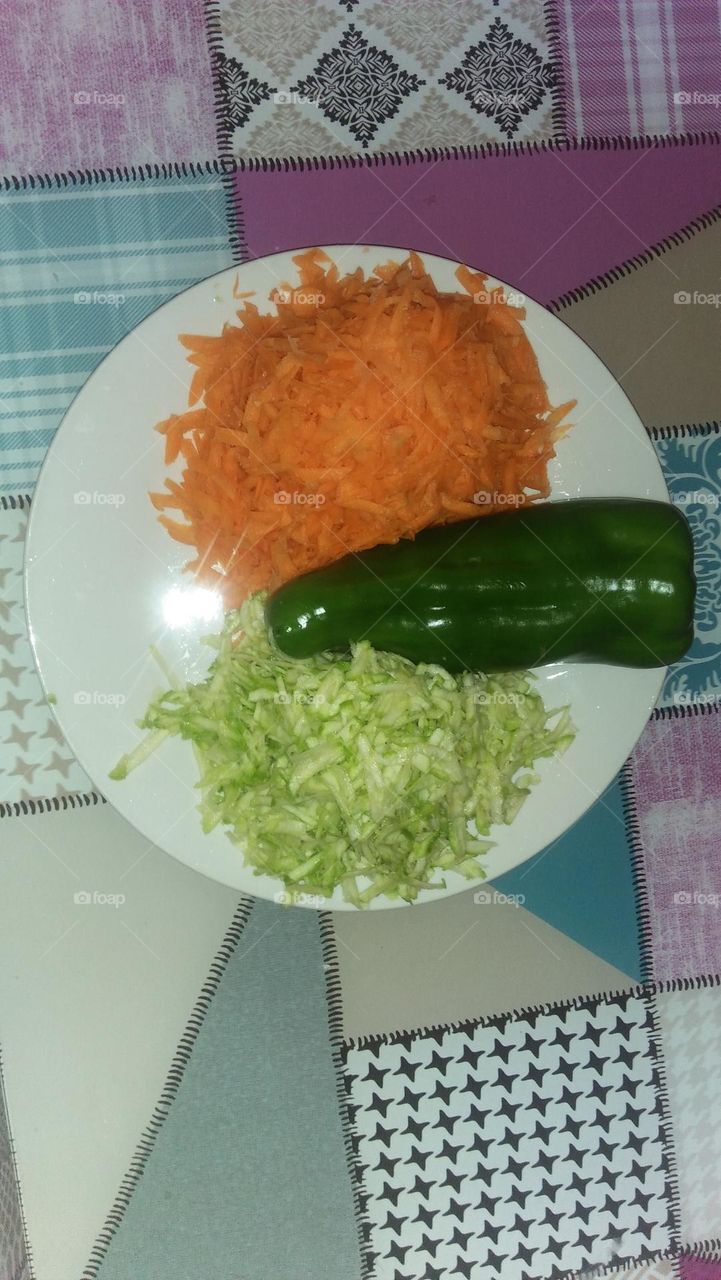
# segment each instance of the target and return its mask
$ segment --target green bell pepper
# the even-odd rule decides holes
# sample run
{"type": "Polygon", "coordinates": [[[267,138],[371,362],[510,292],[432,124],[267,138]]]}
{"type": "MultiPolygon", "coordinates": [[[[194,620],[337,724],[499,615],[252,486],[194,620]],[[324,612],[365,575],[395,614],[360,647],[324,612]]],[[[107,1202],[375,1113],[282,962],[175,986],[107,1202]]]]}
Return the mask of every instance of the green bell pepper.
{"type": "Polygon", "coordinates": [[[415,538],[352,555],[284,584],[268,599],[266,617],[272,636],[283,653],[300,658],[325,650],[344,650],[361,639],[417,662],[438,664],[449,670],[511,671],[569,659],[636,667],[661,667],[681,659],[692,643],[695,587],[692,540],[688,523],[678,508],[663,502],[619,498],[560,501],[426,529],[415,538]]]}

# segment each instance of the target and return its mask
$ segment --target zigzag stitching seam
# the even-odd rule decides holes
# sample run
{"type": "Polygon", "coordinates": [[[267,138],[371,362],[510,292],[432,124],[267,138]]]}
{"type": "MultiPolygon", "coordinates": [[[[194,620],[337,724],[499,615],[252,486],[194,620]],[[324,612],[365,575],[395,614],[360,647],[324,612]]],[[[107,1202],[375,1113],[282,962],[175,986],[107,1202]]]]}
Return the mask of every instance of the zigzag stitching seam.
{"type": "Polygon", "coordinates": [[[631,999],[644,999],[651,995],[668,993],[682,990],[705,989],[721,985],[721,974],[704,974],[699,976],[665,980],[645,980],[625,988],[583,995],[516,1008],[500,1014],[493,1014],[425,1026],[409,1030],[345,1038],[340,1045],[343,1061],[347,1059],[348,1053],[356,1049],[374,1049],[385,1045],[402,1044],[407,1048],[415,1039],[431,1039],[440,1044],[445,1034],[462,1032],[471,1033],[478,1028],[500,1028],[509,1021],[521,1021],[544,1015],[564,1012],[614,1002],[624,1005],[631,999]]]}
{"type": "Polygon", "coordinates": [[[676,247],[691,239],[700,231],[708,228],[721,217],[721,204],[706,213],[699,216],[639,254],[633,256],[598,276],[592,278],[584,284],[566,292],[547,304],[548,309],[555,313],[596,293],[625,277],[676,247]]]}
{"type": "Polygon", "coordinates": [[[371,1280],[372,1270],[372,1259],[369,1253],[371,1225],[367,1210],[367,1198],[363,1190],[362,1172],[357,1161],[358,1142],[359,1138],[345,1086],[341,1049],[342,1039],[342,988],[337,958],[337,952],[331,912],[320,912],[319,926],[325,973],[329,1026],[338,1105],[348,1172],[351,1184],[361,1263],[361,1280],[371,1280]]]}
{"type": "Polygon", "coordinates": [[[409,165],[418,162],[451,159],[475,159],[488,157],[534,155],[557,150],[574,151],[631,151],[654,147],[669,148],[677,146],[716,144],[721,143],[721,131],[698,131],[680,135],[645,135],[641,137],[601,136],[590,138],[571,138],[524,142],[512,142],[450,146],[445,148],[425,148],[410,152],[389,152],[356,155],[244,159],[225,155],[210,160],[161,162],[28,175],[3,175],[0,184],[6,191],[89,185],[105,181],[116,182],[241,172],[274,171],[280,172],[382,166],[409,165]]]}
{"type": "Polygon", "coordinates": [[[141,1177],[183,1078],[184,1071],[190,1058],[196,1041],[225,971],[243,933],[253,906],[253,900],[244,899],[239,903],[232,921],[210,966],[209,972],[187,1022],[166,1077],[162,1092],[136,1148],[128,1170],[122,1181],[114,1202],[93,1246],[82,1280],[94,1280],[112,1239],[120,1225],[138,1182],[141,1177]]]}
{"type": "Polygon", "coordinates": [[[107,803],[105,797],[94,791],[86,793],[75,792],[62,794],[57,796],[0,803],[0,818],[8,818],[71,810],[107,803]]]}
{"type": "Polygon", "coordinates": [[[621,772],[620,781],[623,808],[632,862],[632,875],[636,905],[642,980],[646,983],[652,976],[653,940],[650,913],[650,906],[646,881],[642,842],[636,806],[636,799],[630,765],[627,761],[621,772]]]}

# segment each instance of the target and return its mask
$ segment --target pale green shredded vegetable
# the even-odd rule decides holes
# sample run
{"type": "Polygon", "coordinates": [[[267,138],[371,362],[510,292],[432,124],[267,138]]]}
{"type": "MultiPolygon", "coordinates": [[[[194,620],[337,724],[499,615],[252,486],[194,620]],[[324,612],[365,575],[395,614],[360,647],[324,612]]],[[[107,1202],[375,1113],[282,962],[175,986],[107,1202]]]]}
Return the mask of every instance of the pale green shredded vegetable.
{"type": "Polygon", "coordinates": [[[538,776],[532,768],[537,759],[564,751],[575,736],[567,708],[548,712],[529,675],[512,673],[489,677],[467,672],[455,677],[439,667],[418,665],[360,642],[347,657],[325,654],[300,661],[284,656],[269,639],[264,620],[264,593],[258,593],[228,615],[221,635],[207,640],[218,650],[205,682],[160,693],[152,702],[140,726],[151,732],[109,775],[121,780],[171,733],[192,741],[200,768],[201,812],[205,832],[222,823],[254,872],[280,878],[290,900],[303,893],[327,897],[340,885],[345,898],[360,907],[379,894],[412,901],[422,889],[443,887],[443,872],[453,870],[474,881],[484,876],[481,858],[492,844],[487,838],[493,823],[511,823],[538,776]]]}

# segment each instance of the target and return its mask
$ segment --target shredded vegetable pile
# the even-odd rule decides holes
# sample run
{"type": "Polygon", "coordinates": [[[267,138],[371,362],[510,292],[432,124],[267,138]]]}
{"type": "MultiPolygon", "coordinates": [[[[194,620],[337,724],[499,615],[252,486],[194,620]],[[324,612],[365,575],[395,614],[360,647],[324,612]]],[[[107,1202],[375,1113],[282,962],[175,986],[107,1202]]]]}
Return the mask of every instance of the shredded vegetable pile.
{"type": "Polygon", "coordinates": [[[201,810],[205,832],[222,823],[254,872],[280,878],[291,902],[303,893],[329,897],[338,885],[348,901],[362,907],[379,894],[411,901],[424,889],[443,887],[443,872],[454,870],[471,879],[483,878],[482,858],[492,824],[511,822],[538,777],[533,768],[536,759],[566,750],[574,735],[567,709],[548,712],[528,675],[514,673],[491,678],[469,673],[453,676],[439,667],[418,665],[360,642],[346,659],[324,654],[303,661],[284,657],[270,642],[263,619],[264,596],[261,592],[227,615],[222,635],[207,640],[218,649],[205,682],[165,691],[153,700],[140,726],[150,731],[134,751],[120,761],[110,776],[121,780],[171,733],[193,742],[200,770],[201,810]]]}
{"type": "Polygon", "coordinates": [[[161,422],[167,464],[182,460],[183,474],[150,496],[171,536],[197,550],[187,566],[201,580],[220,587],[227,607],[237,607],[251,591],[272,587],[345,554],[412,535],[428,525],[475,516],[548,496],[547,467],[571,403],[552,410],[534,352],[523,327],[524,310],[508,305],[502,289],[487,292],[485,276],[460,267],[456,274],[463,292],[439,293],[417,253],[365,276],[361,268],[344,276],[321,250],[312,250],[296,257],[301,283],[272,292],[277,314],[263,314],[245,297],[235,325],[226,325],[221,336],[181,336],[194,368],[189,410],[161,422]]]}

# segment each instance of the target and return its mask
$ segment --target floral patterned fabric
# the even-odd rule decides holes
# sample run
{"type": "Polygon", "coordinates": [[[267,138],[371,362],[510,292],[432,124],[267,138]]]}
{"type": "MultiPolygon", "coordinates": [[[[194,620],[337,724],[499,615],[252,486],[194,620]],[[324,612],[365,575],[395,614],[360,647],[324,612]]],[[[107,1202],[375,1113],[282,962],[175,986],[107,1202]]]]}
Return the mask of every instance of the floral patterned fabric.
{"type": "Polygon", "coordinates": [[[718,613],[721,596],[721,437],[717,431],[710,429],[704,432],[658,441],[656,447],[665,472],[672,501],[681,508],[689,521],[694,536],[697,589],[694,645],[683,661],[670,668],[662,694],[662,703],[672,707],[720,701],[721,697],[721,618],[718,613]]]}
{"type": "Polygon", "coordinates": [[[238,158],[331,155],[376,151],[405,151],[497,141],[551,137],[554,92],[560,91],[557,70],[549,59],[550,35],[542,5],[531,0],[465,0],[462,4],[432,0],[363,0],[348,8],[353,19],[333,0],[221,0],[222,51],[218,60],[224,105],[222,120],[226,144],[238,158]]]}

